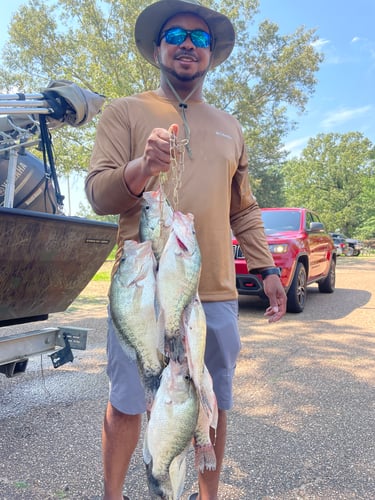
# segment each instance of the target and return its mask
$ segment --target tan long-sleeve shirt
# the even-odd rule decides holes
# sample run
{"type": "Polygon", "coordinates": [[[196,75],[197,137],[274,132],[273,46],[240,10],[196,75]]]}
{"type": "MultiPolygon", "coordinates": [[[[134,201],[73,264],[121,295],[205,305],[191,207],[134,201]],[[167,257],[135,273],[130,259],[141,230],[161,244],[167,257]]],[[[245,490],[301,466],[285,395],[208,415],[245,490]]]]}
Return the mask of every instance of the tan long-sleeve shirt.
{"type": "MultiPolygon", "coordinates": [[[[239,242],[250,269],[270,267],[274,265],[265,236],[259,208],[250,190],[246,149],[240,125],[234,117],[201,101],[189,101],[186,114],[191,133],[190,142],[192,157],[185,153],[181,187],[178,192],[178,209],[185,213],[189,212],[194,215],[195,227],[202,258],[202,268],[199,290],[201,301],[218,301],[236,299],[236,291],[231,229],[239,242]]],[[[119,214],[118,259],[125,239],[139,239],[138,229],[142,198],[131,194],[124,180],[124,171],[129,161],[142,156],[147,139],[154,128],[169,128],[174,122],[179,125],[179,138],[183,138],[184,129],[178,102],[161,97],[152,91],[129,97],[116,99],[105,109],[99,123],[89,171],[86,181],[86,194],[95,212],[99,214],[119,214]]],[[[144,191],[151,191],[157,188],[159,180],[153,177],[146,186],[144,191]]],[[[167,195],[174,189],[169,179],[166,186],[167,195]]]]}

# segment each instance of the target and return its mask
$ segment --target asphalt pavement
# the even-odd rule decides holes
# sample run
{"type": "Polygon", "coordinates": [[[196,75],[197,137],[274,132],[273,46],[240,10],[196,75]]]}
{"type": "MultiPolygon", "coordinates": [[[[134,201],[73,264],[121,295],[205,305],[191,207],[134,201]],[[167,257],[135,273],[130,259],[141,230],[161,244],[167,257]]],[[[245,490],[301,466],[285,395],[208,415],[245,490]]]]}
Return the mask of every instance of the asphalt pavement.
{"type": "MultiPolygon", "coordinates": [[[[235,379],[235,406],[229,414],[228,441],[220,488],[220,500],[295,500],[299,499],[348,500],[375,499],[375,349],[375,259],[338,258],[336,290],[334,294],[320,294],[316,285],[309,287],[307,304],[303,314],[288,314],[280,323],[268,324],[263,316],[264,306],[258,298],[240,297],[240,325],[242,348],[235,379]]],[[[90,327],[87,351],[74,351],[75,360],[55,370],[48,355],[31,357],[25,373],[10,379],[0,374],[0,500],[98,500],[102,498],[101,425],[107,398],[108,386],[105,369],[106,307],[106,284],[99,295],[89,286],[65,313],[51,315],[49,321],[31,325],[32,329],[63,325],[90,327]]],[[[148,496],[140,443],[133,458],[124,491],[133,500],[146,500],[148,496]]],[[[191,449],[184,500],[196,489],[196,476],[191,449]]],[[[30,329],[29,325],[0,329],[0,336],[30,329]]]]}

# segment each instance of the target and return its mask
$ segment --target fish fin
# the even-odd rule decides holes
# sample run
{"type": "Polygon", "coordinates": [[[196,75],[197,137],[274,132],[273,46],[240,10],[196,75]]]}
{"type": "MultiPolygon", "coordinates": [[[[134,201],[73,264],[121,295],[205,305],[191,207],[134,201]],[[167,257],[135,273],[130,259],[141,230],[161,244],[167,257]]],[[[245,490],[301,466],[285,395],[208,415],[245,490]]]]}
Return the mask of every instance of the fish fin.
{"type": "Polygon", "coordinates": [[[174,458],[171,463],[169,469],[169,473],[172,489],[173,495],[173,499],[180,499],[184,490],[186,475],[187,466],[186,461],[187,452],[190,445],[181,453],[174,458]]]}
{"type": "MultiPolygon", "coordinates": [[[[120,332],[116,325],[115,326],[115,333],[120,345],[127,357],[128,357],[134,361],[138,360],[137,359],[137,354],[135,349],[127,342],[126,341],[120,332]]],[[[113,321],[114,323],[115,325],[115,321],[113,321]]]]}
{"type": "Polygon", "coordinates": [[[157,347],[159,351],[162,355],[166,355],[165,348],[165,343],[164,339],[165,335],[165,314],[163,309],[160,309],[157,320],[157,326],[158,338],[157,347]]]}
{"type": "Polygon", "coordinates": [[[210,399],[205,390],[204,387],[202,388],[197,388],[197,392],[199,396],[200,403],[204,412],[206,413],[207,417],[210,417],[213,413],[213,409],[210,403],[210,399]]]}
{"type": "Polygon", "coordinates": [[[148,447],[147,433],[145,433],[143,443],[143,458],[144,462],[146,465],[147,466],[151,464],[152,466],[152,457],[148,447]]]}
{"type": "MultiPolygon", "coordinates": [[[[211,427],[216,430],[217,429],[218,419],[218,407],[216,397],[214,399],[214,405],[212,413],[210,427],[211,427]]],[[[216,434],[215,432],[215,436],[216,438],[216,434]]]]}

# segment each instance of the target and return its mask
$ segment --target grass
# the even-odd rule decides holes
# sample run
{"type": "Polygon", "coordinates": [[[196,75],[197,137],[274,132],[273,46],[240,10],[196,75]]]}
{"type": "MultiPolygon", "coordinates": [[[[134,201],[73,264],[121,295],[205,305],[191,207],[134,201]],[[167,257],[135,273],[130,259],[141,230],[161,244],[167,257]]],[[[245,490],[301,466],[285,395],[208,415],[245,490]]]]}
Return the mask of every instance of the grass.
{"type": "Polygon", "coordinates": [[[110,281],[111,274],[111,270],[102,270],[102,267],[94,276],[92,279],[92,281],[102,281],[107,282],[105,281],[110,281]]]}
{"type": "Polygon", "coordinates": [[[101,282],[109,282],[111,277],[112,267],[115,259],[116,249],[117,251],[117,247],[116,245],[109,255],[106,260],[97,272],[92,279],[92,281],[101,282]]]}

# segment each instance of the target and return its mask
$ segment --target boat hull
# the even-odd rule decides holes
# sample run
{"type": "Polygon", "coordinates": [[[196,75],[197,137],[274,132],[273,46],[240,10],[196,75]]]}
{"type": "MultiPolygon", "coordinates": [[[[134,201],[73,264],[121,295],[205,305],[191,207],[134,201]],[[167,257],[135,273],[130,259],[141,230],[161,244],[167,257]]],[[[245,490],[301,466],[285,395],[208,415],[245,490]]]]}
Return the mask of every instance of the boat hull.
{"type": "Polygon", "coordinates": [[[0,208],[0,326],[43,319],[51,313],[65,311],[91,280],[108,256],[116,242],[117,228],[116,224],[60,215],[55,215],[11,208],[0,208]]]}

